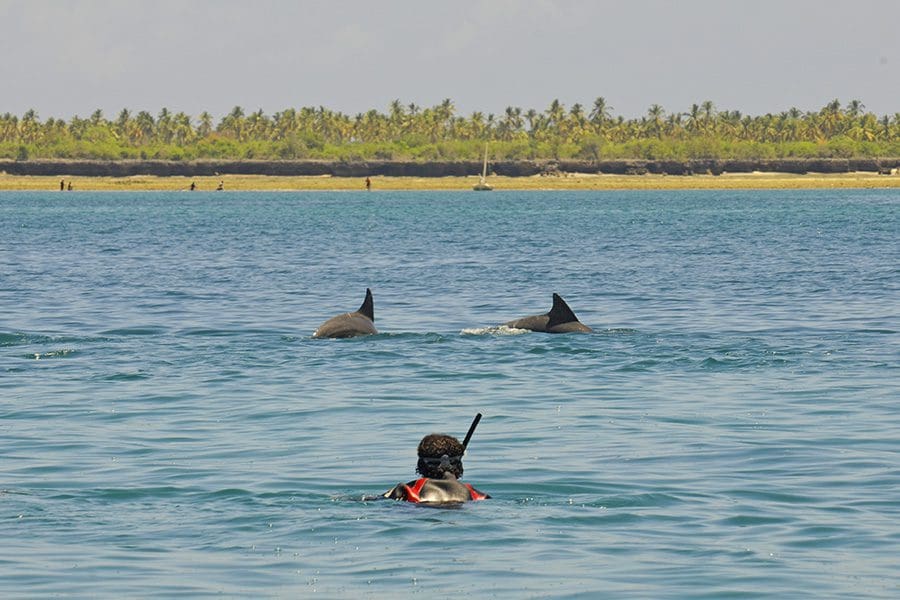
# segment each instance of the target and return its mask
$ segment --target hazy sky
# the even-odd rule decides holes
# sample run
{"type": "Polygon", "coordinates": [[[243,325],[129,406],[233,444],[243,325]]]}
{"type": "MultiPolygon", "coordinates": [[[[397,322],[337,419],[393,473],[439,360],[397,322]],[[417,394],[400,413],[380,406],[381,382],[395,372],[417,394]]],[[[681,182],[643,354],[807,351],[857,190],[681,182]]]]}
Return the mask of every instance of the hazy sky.
{"type": "Polygon", "coordinates": [[[789,109],[816,110],[832,99],[858,99],[879,116],[900,111],[900,0],[753,0],[615,0],[346,0],[0,0],[0,112],[20,114],[33,107],[41,118],[86,116],[99,107],[110,119],[124,107],[156,113],[163,107],[195,116],[206,109],[218,119],[236,105],[270,114],[285,108],[320,105],[352,114],[374,108],[384,111],[392,99],[428,107],[450,97],[460,113],[501,113],[507,105],[544,110],[554,98],[568,107],[579,102],[589,109],[597,96],[605,97],[616,115],[639,116],[656,102],[669,112],[686,111],[692,103],[711,99],[717,107],[756,115],[789,109]]]}

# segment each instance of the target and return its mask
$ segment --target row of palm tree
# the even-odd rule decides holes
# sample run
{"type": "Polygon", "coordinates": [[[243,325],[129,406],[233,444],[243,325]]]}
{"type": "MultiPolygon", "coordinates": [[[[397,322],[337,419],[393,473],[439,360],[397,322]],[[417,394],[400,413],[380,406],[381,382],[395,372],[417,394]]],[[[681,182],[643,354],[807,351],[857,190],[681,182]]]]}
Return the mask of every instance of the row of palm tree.
{"type": "Polygon", "coordinates": [[[669,112],[654,103],[641,118],[617,117],[604,97],[598,97],[589,108],[577,103],[568,108],[556,99],[543,111],[509,106],[500,115],[476,111],[467,116],[459,115],[450,98],[429,108],[394,100],[383,113],[374,109],[353,116],[321,106],[286,109],[269,116],[260,110],[248,114],[238,105],[217,122],[207,111],[196,117],[164,108],[156,115],[124,109],[113,119],[107,119],[100,109],[87,118],[41,120],[33,109],[20,116],[7,113],[0,116],[0,156],[22,158],[295,158],[474,159],[485,139],[495,142],[492,154],[501,158],[632,158],[727,157],[735,154],[767,156],[788,154],[857,155],[900,154],[900,113],[878,117],[856,99],[843,106],[838,99],[813,112],[796,109],[753,117],[737,111],[719,111],[710,100],[693,105],[686,111],[669,112]]]}

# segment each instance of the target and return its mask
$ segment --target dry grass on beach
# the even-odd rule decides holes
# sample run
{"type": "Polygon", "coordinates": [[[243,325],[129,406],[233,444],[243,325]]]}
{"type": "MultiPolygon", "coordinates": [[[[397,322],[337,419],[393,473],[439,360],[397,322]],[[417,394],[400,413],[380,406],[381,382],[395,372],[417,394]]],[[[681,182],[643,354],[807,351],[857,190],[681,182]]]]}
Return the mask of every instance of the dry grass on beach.
{"type": "MultiPolygon", "coordinates": [[[[614,175],[570,174],[562,176],[507,177],[490,177],[489,182],[495,190],[622,190],[765,189],[893,188],[900,187],[900,175],[861,173],[796,175],[772,173],[741,173],[714,175],[669,176],[663,175],[614,175]]],[[[225,191],[365,190],[364,178],[296,176],[229,175],[217,177],[169,177],[147,176],[116,177],[16,176],[0,173],[0,190],[59,190],[60,179],[71,182],[75,191],[188,191],[192,181],[198,191],[214,191],[221,180],[225,191]]],[[[478,177],[449,177],[431,178],[409,177],[372,177],[372,190],[470,190],[477,181],[478,177]]]]}

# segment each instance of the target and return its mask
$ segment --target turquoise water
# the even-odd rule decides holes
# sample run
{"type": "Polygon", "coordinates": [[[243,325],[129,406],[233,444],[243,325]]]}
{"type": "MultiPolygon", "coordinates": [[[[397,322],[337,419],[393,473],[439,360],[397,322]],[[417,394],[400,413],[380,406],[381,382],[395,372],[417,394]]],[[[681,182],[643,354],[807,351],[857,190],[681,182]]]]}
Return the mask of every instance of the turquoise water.
{"type": "Polygon", "coordinates": [[[446,597],[467,594],[500,597],[735,598],[751,597],[897,598],[900,590],[900,196],[895,191],[735,192],[623,193],[1,193],[0,204],[0,594],[4,597],[446,597]],[[476,411],[485,415],[468,449],[465,478],[494,498],[453,510],[366,499],[414,476],[416,443],[433,430],[463,436],[476,411]],[[587,335],[514,334],[491,326],[548,309],[556,291],[596,333],[587,335]],[[315,341],[310,334],[329,316],[358,308],[368,286],[374,291],[377,337],[315,341]]]}

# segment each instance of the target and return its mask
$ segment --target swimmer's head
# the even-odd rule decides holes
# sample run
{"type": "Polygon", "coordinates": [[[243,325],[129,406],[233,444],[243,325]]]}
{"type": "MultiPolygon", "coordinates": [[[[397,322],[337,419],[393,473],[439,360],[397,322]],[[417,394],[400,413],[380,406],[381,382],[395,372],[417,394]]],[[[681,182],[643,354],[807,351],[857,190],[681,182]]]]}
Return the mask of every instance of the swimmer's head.
{"type": "Polygon", "coordinates": [[[452,436],[440,434],[430,434],[420,441],[417,451],[419,457],[416,470],[422,476],[430,478],[442,478],[445,473],[451,473],[457,478],[461,478],[463,471],[462,458],[465,449],[460,441],[452,436]]]}

